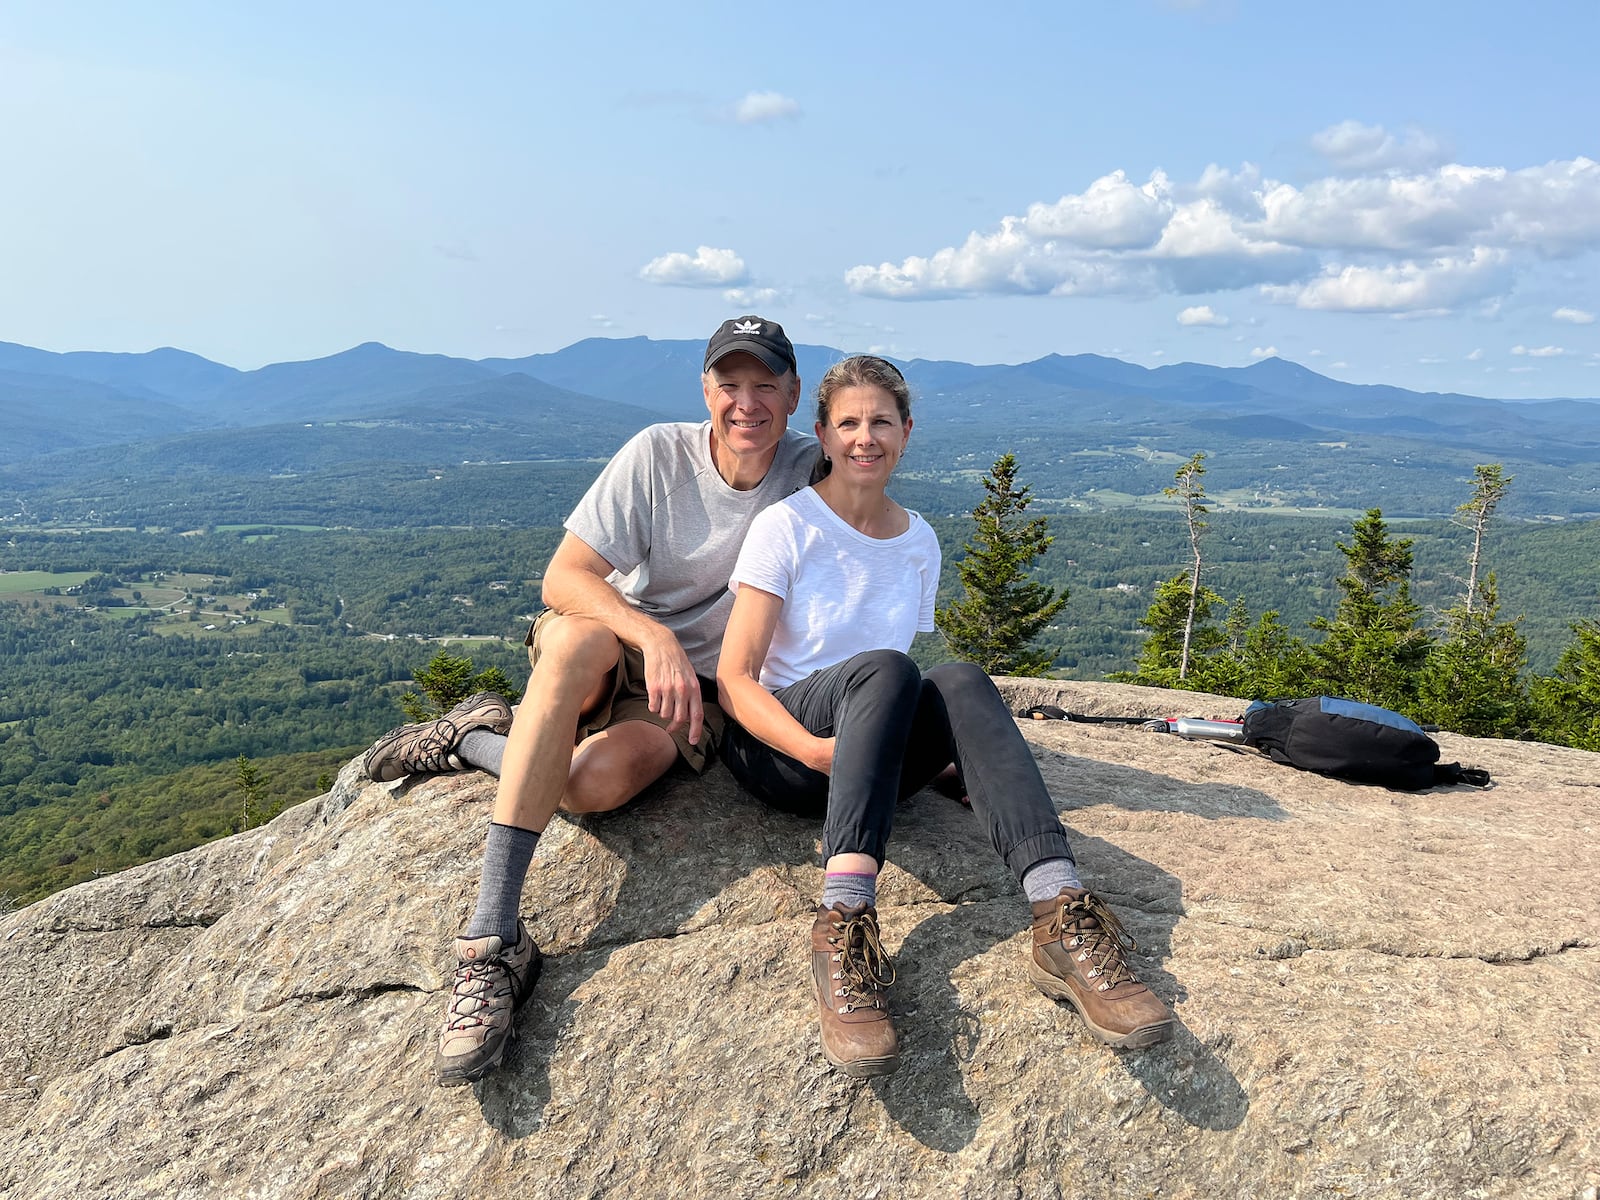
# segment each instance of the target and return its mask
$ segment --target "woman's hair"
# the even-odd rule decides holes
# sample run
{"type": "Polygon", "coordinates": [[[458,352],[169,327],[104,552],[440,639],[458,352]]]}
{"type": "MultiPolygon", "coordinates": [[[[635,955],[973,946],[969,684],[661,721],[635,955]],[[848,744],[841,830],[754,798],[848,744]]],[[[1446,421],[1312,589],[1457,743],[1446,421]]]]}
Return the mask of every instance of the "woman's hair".
{"type": "MultiPolygon", "coordinates": [[[[888,360],[872,355],[855,355],[837,362],[826,371],[816,390],[816,421],[820,426],[828,423],[832,398],[842,389],[859,386],[876,387],[889,394],[894,400],[903,424],[911,419],[911,400],[909,387],[902,373],[888,360]]],[[[831,471],[831,463],[819,448],[817,463],[812,472],[811,482],[816,483],[831,471]]]]}

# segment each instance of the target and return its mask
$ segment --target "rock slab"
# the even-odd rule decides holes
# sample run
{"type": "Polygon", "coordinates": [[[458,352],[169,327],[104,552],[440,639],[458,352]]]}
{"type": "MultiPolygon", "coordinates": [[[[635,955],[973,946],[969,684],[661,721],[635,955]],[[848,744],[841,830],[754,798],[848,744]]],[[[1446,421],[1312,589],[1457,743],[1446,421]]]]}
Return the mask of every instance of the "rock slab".
{"type": "MultiPolygon", "coordinates": [[[[819,880],[815,824],[763,810],[718,767],[701,780],[673,777],[618,814],[554,823],[542,841],[524,904],[548,962],[501,1072],[474,1088],[438,1089],[429,1074],[456,930],[471,908],[493,780],[476,772],[373,785],[350,763],[331,792],[260,829],[60,893],[0,921],[0,998],[12,1019],[0,1053],[0,1195],[28,1200],[62,1197],[963,1197],[1594,1197],[1600,1177],[1600,913],[1592,864],[1600,815],[1600,756],[1541,745],[1440,737],[1446,757],[1491,770],[1494,786],[1403,794],[1306,775],[1238,748],[1108,725],[1023,721],[1088,883],[1114,905],[1139,943],[1136,966],[1180,1017],[1174,1041],[1143,1053],[1108,1051],[1026,981],[1026,903],[966,808],[928,791],[901,806],[880,896],[905,1059],[892,1078],[855,1082],[829,1070],[819,1052],[807,981],[806,939],[819,880]]],[[[1096,714],[1230,715],[1238,701],[1112,685],[1004,680],[1013,707],[1045,702],[1096,714]]]]}

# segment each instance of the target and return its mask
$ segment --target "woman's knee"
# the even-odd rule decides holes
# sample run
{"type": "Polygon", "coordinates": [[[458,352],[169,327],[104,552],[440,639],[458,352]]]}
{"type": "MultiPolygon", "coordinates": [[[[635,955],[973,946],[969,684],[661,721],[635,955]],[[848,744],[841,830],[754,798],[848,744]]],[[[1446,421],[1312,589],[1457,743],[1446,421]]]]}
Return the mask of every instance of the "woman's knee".
{"type": "Polygon", "coordinates": [[[986,705],[1000,704],[1003,708],[1004,703],[991,677],[979,665],[969,662],[949,662],[931,668],[922,676],[939,691],[948,704],[955,700],[986,705]]]}
{"type": "Polygon", "coordinates": [[[857,688],[868,686],[914,693],[921,687],[922,675],[914,661],[905,653],[889,649],[878,649],[860,653],[848,660],[847,669],[851,685],[857,688]]]}

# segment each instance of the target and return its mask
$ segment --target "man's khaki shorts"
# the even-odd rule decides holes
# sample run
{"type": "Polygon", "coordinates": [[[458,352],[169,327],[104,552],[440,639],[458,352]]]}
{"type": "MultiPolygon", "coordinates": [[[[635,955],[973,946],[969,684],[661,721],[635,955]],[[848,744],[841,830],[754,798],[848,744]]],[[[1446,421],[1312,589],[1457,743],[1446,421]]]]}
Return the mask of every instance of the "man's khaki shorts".
{"type": "MultiPolygon", "coordinates": [[[[596,709],[582,715],[575,735],[574,746],[597,733],[627,721],[642,721],[667,729],[667,721],[649,710],[645,666],[642,653],[638,648],[624,644],[614,673],[610,694],[596,709]]],[[[685,725],[668,731],[683,761],[698,774],[704,772],[715,752],[725,724],[725,716],[716,701],[715,682],[700,677],[704,719],[699,745],[690,745],[685,725]]],[[[525,638],[531,666],[539,660],[541,633],[547,622],[559,615],[548,609],[533,622],[525,638]]]]}

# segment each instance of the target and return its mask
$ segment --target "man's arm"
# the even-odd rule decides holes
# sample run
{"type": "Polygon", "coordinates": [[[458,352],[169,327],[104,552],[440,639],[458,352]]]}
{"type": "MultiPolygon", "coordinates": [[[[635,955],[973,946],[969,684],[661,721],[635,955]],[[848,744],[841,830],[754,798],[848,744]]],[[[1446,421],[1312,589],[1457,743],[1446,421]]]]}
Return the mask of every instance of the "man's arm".
{"type": "Polygon", "coordinates": [[[646,685],[650,710],[668,721],[670,729],[686,725],[689,742],[698,745],[704,715],[698,678],[675,634],[631,605],[606,580],[615,567],[578,536],[568,530],[547,567],[542,587],[544,605],[564,615],[586,617],[604,625],[623,643],[639,648],[643,655],[646,669],[646,685]]]}

